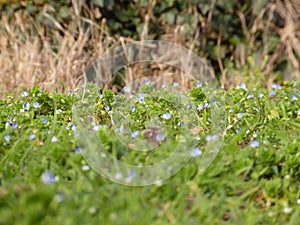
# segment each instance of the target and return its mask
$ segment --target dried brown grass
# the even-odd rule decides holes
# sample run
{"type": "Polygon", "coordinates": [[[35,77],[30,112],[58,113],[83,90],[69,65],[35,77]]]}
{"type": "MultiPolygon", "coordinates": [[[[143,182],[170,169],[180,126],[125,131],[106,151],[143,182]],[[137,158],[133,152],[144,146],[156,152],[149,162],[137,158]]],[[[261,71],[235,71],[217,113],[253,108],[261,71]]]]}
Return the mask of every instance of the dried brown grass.
{"type": "Polygon", "coordinates": [[[85,70],[87,66],[91,63],[111,45],[116,42],[113,38],[109,36],[105,30],[105,19],[100,27],[91,20],[78,17],[65,29],[47,13],[48,8],[44,8],[44,15],[53,21],[54,27],[51,28],[39,25],[30,17],[21,12],[14,13],[12,18],[2,14],[0,22],[0,77],[1,91],[11,91],[15,92],[18,89],[26,88],[27,89],[37,85],[47,90],[54,88],[63,92],[75,87],[77,81],[85,70]],[[89,25],[89,28],[83,29],[82,22],[89,25]]]}

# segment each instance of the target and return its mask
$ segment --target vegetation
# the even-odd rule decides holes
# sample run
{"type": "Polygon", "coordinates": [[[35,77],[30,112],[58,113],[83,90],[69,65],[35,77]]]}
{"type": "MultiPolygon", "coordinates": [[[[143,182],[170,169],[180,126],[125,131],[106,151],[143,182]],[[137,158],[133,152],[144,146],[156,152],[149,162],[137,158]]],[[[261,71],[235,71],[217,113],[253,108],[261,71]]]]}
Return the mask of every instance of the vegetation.
{"type": "MultiPolygon", "coordinates": [[[[282,1],[278,0],[260,1],[182,0],[94,0],[66,1],[39,0],[15,1],[0,0],[0,197],[0,225],[21,224],[166,224],[279,224],[300,225],[300,156],[299,145],[300,121],[299,80],[299,14],[300,6],[297,0],[282,1]],[[220,84],[220,94],[224,102],[222,118],[213,118],[214,107],[220,103],[220,99],[210,99],[205,85],[198,81],[189,81],[182,72],[168,66],[152,65],[151,80],[145,80],[136,92],[127,88],[133,80],[142,78],[147,72],[140,64],[128,66],[118,77],[90,96],[93,101],[82,101],[82,94],[90,92],[78,85],[82,80],[84,71],[102,54],[111,47],[146,39],[165,40],[175,42],[192,50],[204,59],[214,71],[220,84]],[[106,151],[120,161],[135,165],[152,165],[170,156],[181,142],[185,143],[189,158],[180,171],[169,178],[147,186],[134,187],[130,185],[138,179],[136,170],[120,171],[112,176],[116,179],[123,180],[129,185],[121,185],[101,176],[87,159],[85,152],[94,144],[81,131],[80,120],[87,124],[87,133],[96,135],[102,143],[106,151]],[[223,141],[219,154],[205,171],[198,170],[214,138],[213,127],[227,124],[220,135],[223,141]],[[79,105],[85,111],[92,110],[92,117],[73,117],[79,105]],[[170,73],[173,75],[167,86],[159,82],[151,82],[170,73]],[[153,150],[146,152],[132,150],[145,147],[153,150]]],[[[84,87],[93,88],[92,83],[84,87]]]]}

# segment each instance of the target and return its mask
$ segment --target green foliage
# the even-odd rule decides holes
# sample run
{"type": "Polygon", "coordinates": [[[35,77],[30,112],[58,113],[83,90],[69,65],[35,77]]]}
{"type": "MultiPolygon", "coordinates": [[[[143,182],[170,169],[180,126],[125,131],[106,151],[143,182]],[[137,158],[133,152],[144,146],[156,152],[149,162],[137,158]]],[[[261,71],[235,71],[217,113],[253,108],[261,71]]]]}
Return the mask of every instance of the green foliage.
{"type": "MultiPolygon", "coordinates": [[[[142,219],[144,224],[167,224],[171,221],[181,224],[276,224],[297,224],[299,220],[299,194],[298,182],[300,178],[299,136],[300,132],[300,121],[299,84],[286,82],[281,86],[274,86],[275,94],[261,87],[252,88],[231,88],[226,94],[227,128],[224,134],[224,142],[218,157],[204,173],[198,173],[197,169],[199,165],[198,158],[192,158],[182,170],[161,185],[136,188],[117,185],[101,177],[87,165],[82,155],[74,152],[77,148],[74,138],[76,131],[70,119],[73,100],[80,94],[79,90],[72,95],[66,95],[54,92],[48,93],[36,87],[18,97],[7,94],[0,101],[1,108],[0,115],[0,224],[93,224],[100,220],[105,224],[139,224],[142,219]],[[56,176],[52,184],[44,183],[41,177],[46,171],[50,171],[56,176]],[[34,102],[39,102],[39,107],[33,107],[34,102]]],[[[155,91],[143,85],[142,89],[148,92],[141,104],[137,94],[129,101],[123,96],[113,94],[109,89],[99,94],[95,103],[99,114],[108,116],[98,122],[103,125],[96,131],[108,152],[118,159],[131,164],[149,164],[158,162],[169,155],[176,146],[178,130],[174,129],[172,119],[163,121],[160,127],[165,127],[170,140],[164,148],[157,148],[154,153],[132,151],[116,139],[116,131],[110,125],[110,115],[115,114],[114,107],[118,103],[124,102],[125,106],[122,113],[127,115],[133,129],[141,129],[140,137],[145,139],[145,132],[151,131],[147,126],[148,116],[160,118],[168,108],[176,125],[181,112],[171,109],[173,105],[166,99],[178,102],[176,95],[163,89],[155,91]],[[109,111],[103,107],[110,104],[109,111]],[[131,112],[133,104],[136,109],[131,112]]],[[[187,93],[195,104],[200,121],[198,145],[204,152],[210,127],[204,114],[210,114],[208,110],[197,106],[206,102],[203,88],[194,87],[187,93]]],[[[96,99],[92,96],[87,93],[86,98],[96,99]]]]}

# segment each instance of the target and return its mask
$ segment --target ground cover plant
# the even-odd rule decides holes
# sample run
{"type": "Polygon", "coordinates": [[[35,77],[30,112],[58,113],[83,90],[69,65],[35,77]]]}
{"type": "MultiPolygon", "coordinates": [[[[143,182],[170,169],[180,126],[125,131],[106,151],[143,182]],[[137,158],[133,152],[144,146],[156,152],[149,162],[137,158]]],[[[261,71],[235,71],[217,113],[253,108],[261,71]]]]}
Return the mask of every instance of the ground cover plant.
{"type": "MultiPolygon", "coordinates": [[[[203,173],[198,172],[199,162],[205,151],[207,143],[213,139],[210,130],[210,109],[212,105],[202,93],[202,84],[197,82],[187,94],[194,104],[184,107],[193,107],[199,118],[201,130],[192,135],[199,147],[190,150],[190,160],[180,171],[169,179],[151,186],[133,187],[116,184],[102,177],[91,168],[80,153],[82,149],[76,143],[77,128],[72,119],[72,106],[78,90],[63,94],[54,91],[48,92],[38,87],[23,91],[17,96],[7,93],[2,96],[0,103],[0,224],[161,224],[299,224],[300,212],[300,160],[299,146],[300,118],[299,83],[286,82],[282,84],[273,84],[270,90],[257,86],[247,87],[244,83],[223,92],[226,100],[227,122],[223,145],[219,154],[210,167],[203,173]]],[[[140,94],[149,91],[161,94],[165,87],[154,91],[147,80],[139,92],[132,97],[132,104],[128,104],[128,113],[132,130],[130,138],[134,140],[139,136],[152,144],[171,137],[170,148],[176,141],[176,132],[163,135],[155,133],[155,139],[149,138],[149,131],[142,120],[156,113],[168,130],[174,132],[174,125],[180,125],[176,119],[177,115],[163,99],[141,98],[140,94]]],[[[105,136],[107,151],[119,159],[133,163],[153,163],[151,155],[139,154],[124,148],[120,152],[112,147],[118,140],[108,132],[117,133],[122,131],[112,129],[109,124],[111,115],[114,111],[114,103],[120,96],[107,89],[100,94],[95,106],[95,120],[91,124],[91,132],[95,132],[101,137],[105,136]]],[[[157,149],[156,158],[160,159],[167,156],[172,149],[157,149]]],[[[126,177],[134,179],[134,173],[128,173],[126,177]]],[[[179,86],[176,82],[169,87],[179,86]]]]}

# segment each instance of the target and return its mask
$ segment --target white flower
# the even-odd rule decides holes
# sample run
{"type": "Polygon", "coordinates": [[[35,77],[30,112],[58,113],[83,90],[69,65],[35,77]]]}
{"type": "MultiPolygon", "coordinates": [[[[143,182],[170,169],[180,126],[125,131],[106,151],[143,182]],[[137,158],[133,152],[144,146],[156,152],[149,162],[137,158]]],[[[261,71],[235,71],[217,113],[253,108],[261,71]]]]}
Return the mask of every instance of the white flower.
{"type": "Polygon", "coordinates": [[[56,141],[57,143],[57,139],[58,140],[56,136],[53,136],[51,140],[51,142],[55,143],[56,141]]]}

